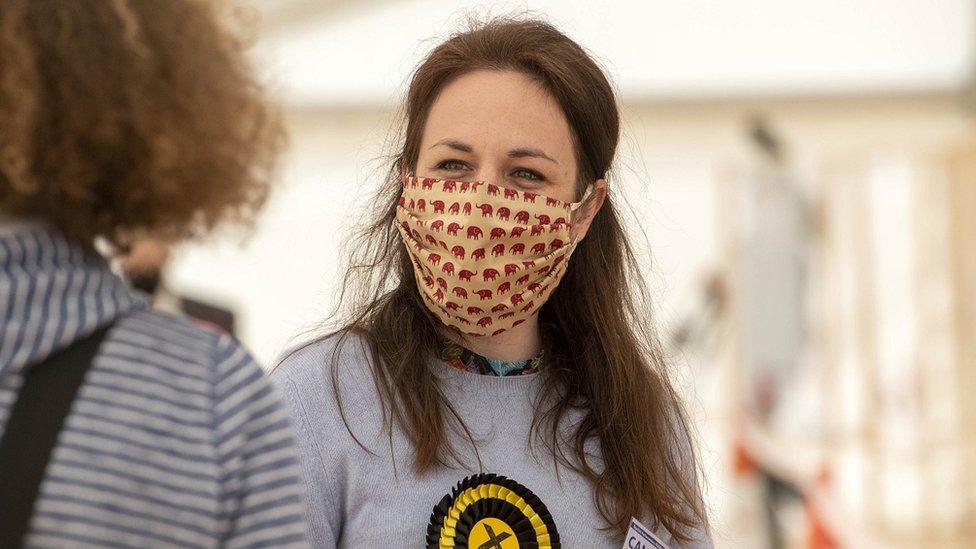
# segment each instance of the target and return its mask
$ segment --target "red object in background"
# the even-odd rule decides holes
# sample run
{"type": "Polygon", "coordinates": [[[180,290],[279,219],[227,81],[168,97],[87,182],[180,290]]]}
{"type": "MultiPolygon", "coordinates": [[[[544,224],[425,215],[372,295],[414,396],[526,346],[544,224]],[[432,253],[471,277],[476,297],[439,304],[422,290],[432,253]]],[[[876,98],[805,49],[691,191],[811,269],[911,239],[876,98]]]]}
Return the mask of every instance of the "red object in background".
{"type": "MultiPolygon", "coordinates": [[[[825,523],[817,507],[813,504],[809,498],[804,498],[804,506],[808,522],[808,534],[807,547],[810,549],[834,549],[840,547],[838,540],[832,533],[825,523]]],[[[831,481],[831,475],[829,469],[823,465],[816,478],[816,482],[819,486],[824,487],[828,486],[831,481]]]]}
{"type": "Polygon", "coordinates": [[[755,474],[759,468],[742,442],[738,441],[734,443],[733,454],[733,472],[734,476],[740,478],[744,476],[755,474]]]}

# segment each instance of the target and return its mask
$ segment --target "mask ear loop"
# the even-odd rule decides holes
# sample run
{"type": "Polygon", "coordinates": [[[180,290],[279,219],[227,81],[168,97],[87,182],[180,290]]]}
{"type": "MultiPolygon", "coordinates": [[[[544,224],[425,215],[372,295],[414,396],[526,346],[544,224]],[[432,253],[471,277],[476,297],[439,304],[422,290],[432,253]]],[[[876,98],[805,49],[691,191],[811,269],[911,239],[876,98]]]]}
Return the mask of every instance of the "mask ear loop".
{"type": "MultiPolygon", "coordinates": [[[[574,218],[577,211],[589,198],[592,193],[594,188],[594,184],[589,184],[586,188],[582,198],[578,201],[569,204],[571,215],[574,218]]],[[[581,240],[581,236],[577,235],[574,239],[569,250],[568,255],[572,255],[581,240]]],[[[573,219],[573,226],[577,225],[573,219]]]]}

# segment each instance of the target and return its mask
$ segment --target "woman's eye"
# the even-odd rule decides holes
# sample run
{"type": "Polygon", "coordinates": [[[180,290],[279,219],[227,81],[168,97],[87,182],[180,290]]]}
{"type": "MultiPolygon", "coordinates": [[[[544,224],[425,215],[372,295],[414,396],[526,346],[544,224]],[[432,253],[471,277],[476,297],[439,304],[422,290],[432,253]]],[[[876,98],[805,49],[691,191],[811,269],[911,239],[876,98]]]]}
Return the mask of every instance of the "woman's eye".
{"type": "Polygon", "coordinates": [[[532,181],[541,181],[545,178],[538,173],[531,170],[519,168],[512,172],[512,176],[520,179],[524,179],[532,181]]]}
{"type": "Polygon", "coordinates": [[[456,160],[446,160],[438,164],[437,168],[442,170],[454,172],[463,170],[467,167],[463,162],[456,160]]]}

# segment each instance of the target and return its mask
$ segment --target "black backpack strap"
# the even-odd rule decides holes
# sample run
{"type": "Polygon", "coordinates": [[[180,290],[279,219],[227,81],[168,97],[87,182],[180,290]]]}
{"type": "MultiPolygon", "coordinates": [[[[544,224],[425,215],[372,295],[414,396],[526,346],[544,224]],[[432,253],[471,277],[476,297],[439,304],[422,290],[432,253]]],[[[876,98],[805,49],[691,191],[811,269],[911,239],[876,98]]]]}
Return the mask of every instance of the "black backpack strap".
{"type": "Polygon", "coordinates": [[[76,394],[111,324],[74,343],[65,349],[26,369],[24,382],[9,416],[0,445],[0,533],[8,547],[20,547],[30,524],[34,506],[47,465],[66,417],[70,410],[76,394]]]}

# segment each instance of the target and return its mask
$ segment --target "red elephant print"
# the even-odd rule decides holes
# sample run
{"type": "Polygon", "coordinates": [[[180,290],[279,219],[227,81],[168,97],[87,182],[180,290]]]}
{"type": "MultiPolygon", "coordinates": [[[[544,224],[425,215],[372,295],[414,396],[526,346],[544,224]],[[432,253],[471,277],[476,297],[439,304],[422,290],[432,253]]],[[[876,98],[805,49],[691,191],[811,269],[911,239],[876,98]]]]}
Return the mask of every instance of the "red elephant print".
{"type": "Polygon", "coordinates": [[[518,212],[515,216],[515,221],[519,223],[524,225],[529,223],[529,212],[523,210],[518,212]]]}
{"type": "Polygon", "coordinates": [[[437,280],[437,285],[443,289],[447,289],[448,286],[446,281],[442,278],[438,277],[437,280]]]}
{"type": "Polygon", "coordinates": [[[443,182],[443,192],[447,193],[454,192],[456,189],[456,182],[451,180],[448,180],[443,182]]]}
{"type": "Polygon", "coordinates": [[[557,249],[563,246],[564,242],[560,239],[554,239],[550,244],[550,249],[557,249]]]}
{"type": "Polygon", "coordinates": [[[504,228],[495,227],[491,230],[490,235],[490,239],[492,240],[505,237],[506,233],[504,228]]]}
{"type": "Polygon", "coordinates": [[[442,289],[438,288],[434,294],[434,296],[435,300],[439,301],[443,301],[444,299],[444,294],[442,289]]]}
{"type": "Polygon", "coordinates": [[[505,303],[500,303],[491,308],[491,312],[496,313],[500,313],[505,311],[509,308],[508,307],[505,303]]]}
{"type": "Polygon", "coordinates": [[[488,300],[492,298],[493,292],[489,289],[480,289],[474,293],[478,294],[481,300],[488,300]]]}
{"type": "Polygon", "coordinates": [[[477,323],[479,327],[484,327],[491,326],[493,322],[491,318],[486,316],[479,319],[477,323]]]}
{"type": "Polygon", "coordinates": [[[526,261],[522,261],[523,269],[530,269],[535,266],[535,260],[524,260],[526,261]]]}
{"type": "Polygon", "coordinates": [[[466,181],[460,183],[460,187],[459,192],[464,193],[469,191],[471,183],[466,181]]]}
{"type": "Polygon", "coordinates": [[[505,188],[504,191],[504,197],[507,199],[517,199],[517,191],[513,189],[505,188]]]}
{"type": "Polygon", "coordinates": [[[507,319],[513,317],[515,313],[514,311],[510,311],[499,315],[499,319],[507,319]]]}
{"type": "Polygon", "coordinates": [[[443,241],[439,241],[438,243],[441,248],[445,250],[448,250],[448,248],[445,242],[443,241]]]}
{"type": "Polygon", "coordinates": [[[493,196],[497,196],[499,191],[499,187],[497,185],[489,183],[487,186],[487,192],[488,194],[493,196]]]}
{"type": "Polygon", "coordinates": [[[537,290],[542,286],[538,283],[532,283],[527,286],[527,290],[539,296],[539,292],[537,290]]]}
{"type": "Polygon", "coordinates": [[[470,315],[476,315],[483,314],[484,312],[481,308],[474,306],[469,306],[467,309],[467,313],[470,315]]]}
{"type": "Polygon", "coordinates": [[[500,334],[505,332],[505,330],[503,327],[492,332],[492,336],[496,336],[500,334]]]}
{"type": "Polygon", "coordinates": [[[472,212],[472,203],[470,202],[466,202],[463,207],[463,211],[464,215],[470,215],[472,212]]]}
{"type": "Polygon", "coordinates": [[[468,295],[466,290],[462,287],[455,287],[452,291],[457,297],[467,299],[468,295]]]}
{"type": "Polygon", "coordinates": [[[510,233],[513,238],[515,238],[520,237],[525,231],[526,230],[524,226],[516,226],[512,228],[510,233]]]}
{"type": "Polygon", "coordinates": [[[560,201],[556,199],[551,197],[546,197],[546,205],[549,206],[558,206],[559,202],[560,201]]]}
{"type": "Polygon", "coordinates": [[[464,247],[459,245],[455,245],[452,249],[452,254],[455,258],[464,260],[465,256],[465,251],[464,247]]]}
{"type": "Polygon", "coordinates": [[[544,214],[540,214],[535,216],[534,217],[539,220],[539,224],[546,225],[550,224],[551,220],[550,216],[544,214]]]}
{"type": "Polygon", "coordinates": [[[434,253],[430,253],[428,256],[428,262],[434,265],[438,265],[439,264],[441,260],[441,256],[438,254],[434,253]]]}
{"type": "Polygon", "coordinates": [[[547,275],[552,270],[550,266],[545,266],[537,270],[537,274],[542,275],[547,275]]]}
{"type": "Polygon", "coordinates": [[[482,217],[491,217],[493,212],[493,206],[490,204],[475,204],[480,209],[482,213],[482,217]]]}
{"type": "Polygon", "coordinates": [[[471,191],[473,192],[477,192],[478,188],[485,183],[481,182],[471,182],[471,191]]]}
{"type": "Polygon", "coordinates": [[[473,276],[477,273],[469,270],[463,269],[458,272],[459,280],[466,281],[471,281],[473,276]]]}
{"type": "Polygon", "coordinates": [[[454,202],[450,207],[448,211],[449,211],[450,214],[459,214],[460,210],[460,206],[461,207],[459,202],[454,202]]]}
{"type": "Polygon", "coordinates": [[[429,178],[425,178],[422,182],[422,189],[426,190],[430,190],[433,186],[434,180],[429,178]]]}
{"type": "Polygon", "coordinates": [[[433,221],[430,225],[430,230],[435,232],[439,232],[444,229],[443,228],[444,224],[443,220],[437,220],[433,221]]]}
{"type": "Polygon", "coordinates": [[[441,200],[435,200],[430,202],[433,208],[433,213],[444,213],[445,203],[441,200]]]}
{"type": "Polygon", "coordinates": [[[510,251],[511,255],[519,255],[524,254],[525,248],[524,243],[516,243],[511,246],[510,251]]]}
{"type": "Polygon", "coordinates": [[[561,217],[559,217],[552,223],[555,225],[559,225],[566,224],[566,222],[565,218],[561,217]]]}
{"type": "Polygon", "coordinates": [[[487,268],[483,270],[482,276],[484,281],[493,281],[498,277],[499,273],[496,269],[491,268],[487,268]]]}
{"type": "Polygon", "coordinates": [[[513,306],[524,302],[523,295],[522,293],[516,293],[511,296],[510,300],[513,306]]]}
{"type": "Polygon", "coordinates": [[[501,284],[500,284],[497,291],[499,295],[503,295],[509,291],[511,286],[510,282],[505,282],[501,284]]]}
{"type": "Polygon", "coordinates": [[[502,220],[509,220],[511,212],[509,208],[505,207],[499,207],[496,212],[497,217],[502,220]]]}
{"type": "Polygon", "coordinates": [[[531,250],[533,254],[542,254],[544,253],[546,249],[546,245],[543,241],[534,245],[533,246],[531,250]]]}
{"type": "Polygon", "coordinates": [[[416,207],[417,211],[422,212],[426,212],[426,201],[423,199],[418,199],[416,205],[416,207]]]}
{"type": "Polygon", "coordinates": [[[412,236],[418,241],[422,240],[422,236],[421,234],[418,230],[414,229],[411,232],[412,236]]]}
{"type": "Polygon", "coordinates": [[[424,276],[423,279],[425,286],[432,288],[434,287],[435,283],[433,278],[429,276],[424,276]]]}
{"type": "Polygon", "coordinates": [[[466,325],[471,325],[471,323],[467,318],[463,317],[456,317],[459,322],[466,325]]]}
{"type": "Polygon", "coordinates": [[[467,228],[467,239],[477,239],[483,237],[483,232],[481,228],[476,226],[471,226],[467,228]]]}
{"type": "Polygon", "coordinates": [[[519,269],[519,264],[510,263],[505,265],[504,272],[505,272],[505,276],[509,276],[516,273],[519,269]]]}
{"type": "Polygon", "coordinates": [[[460,309],[460,305],[454,302],[448,301],[446,303],[446,308],[450,311],[459,311],[460,309]]]}
{"type": "Polygon", "coordinates": [[[446,274],[453,274],[454,272],[455,267],[453,263],[449,262],[445,263],[444,263],[442,267],[442,271],[446,274]]]}
{"type": "Polygon", "coordinates": [[[534,306],[534,301],[530,301],[520,310],[523,312],[527,312],[533,308],[534,306]]]}
{"type": "Polygon", "coordinates": [[[523,323],[524,323],[525,320],[523,319],[518,319],[520,320],[516,320],[513,324],[513,328],[523,323]]]}
{"type": "Polygon", "coordinates": [[[459,230],[463,227],[458,222],[453,222],[448,225],[447,232],[450,235],[457,235],[459,230]]]}
{"type": "Polygon", "coordinates": [[[537,195],[536,193],[527,192],[523,192],[523,201],[526,202],[535,203],[535,202],[537,195]]]}
{"type": "Polygon", "coordinates": [[[530,280],[530,274],[529,276],[528,274],[521,277],[517,280],[516,284],[521,286],[528,282],[529,278],[530,280]]]}
{"type": "Polygon", "coordinates": [[[403,208],[407,207],[406,206],[406,198],[402,196],[398,199],[398,207],[403,208]]]}
{"type": "Polygon", "coordinates": [[[544,231],[546,226],[542,225],[532,225],[530,235],[533,236],[537,236],[541,235],[544,231]]]}
{"type": "Polygon", "coordinates": [[[491,252],[494,257],[502,256],[505,252],[505,243],[499,243],[493,247],[491,252]]]}
{"type": "Polygon", "coordinates": [[[481,260],[485,258],[485,249],[483,248],[478,248],[471,253],[471,256],[472,260],[481,260]]]}

